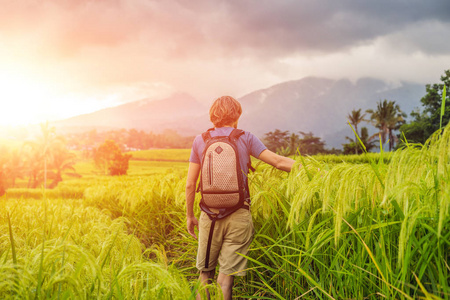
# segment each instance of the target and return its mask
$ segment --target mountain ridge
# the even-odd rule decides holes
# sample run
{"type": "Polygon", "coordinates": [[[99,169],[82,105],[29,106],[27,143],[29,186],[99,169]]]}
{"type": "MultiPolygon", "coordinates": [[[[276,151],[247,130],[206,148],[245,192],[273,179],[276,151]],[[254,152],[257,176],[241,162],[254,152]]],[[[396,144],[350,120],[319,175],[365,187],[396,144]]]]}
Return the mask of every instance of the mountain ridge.
{"type": "MultiPolygon", "coordinates": [[[[252,132],[262,139],[265,133],[279,129],[283,131],[287,130],[296,133],[300,131],[311,132],[315,135],[321,137],[326,143],[327,147],[342,148],[341,144],[346,142],[345,136],[352,136],[352,132],[347,123],[347,116],[352,110],[361,108],[363,112],[368,108],[376,109],[377,102],[385,99],[395,101],[403,111],[408,114],[415,108],[420,106],[420,99],[425,93],[425,85],[406,82],[401,82],[395,86],[375,78],[365,77],[353,82],[348,79],[330,79],[318,77],[306,77],[301,79],[282,82],[269,87],[257,90],[238,98],[243,108],[243,113],[240,119],[239,127],[252,132]]],[[[71,128],[94,128],[98,127],[116,129],[122,128],[129,129],[133,128],[157,133],[169,129],[175,130],[181,135],[196,135],[212,126],[208,116],[209,107],[188,94],[184,93],[177,93],[163,99],[153,99],[148,98],[104,109],[91,113],[77,116],[52,123],[55,127],[65,131],[71,128]]],[[[374,128],[368,124],[364,124],[370,131],[375,132],[374,128]]]]}

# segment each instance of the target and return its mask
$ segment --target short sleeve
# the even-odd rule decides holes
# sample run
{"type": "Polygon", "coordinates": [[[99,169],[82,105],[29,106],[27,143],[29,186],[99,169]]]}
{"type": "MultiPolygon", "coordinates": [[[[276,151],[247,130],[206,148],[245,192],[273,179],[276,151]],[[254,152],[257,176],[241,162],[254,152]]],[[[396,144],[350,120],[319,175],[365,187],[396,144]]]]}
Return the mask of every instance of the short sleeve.
{"type": "Polygon", "coordinates": [[[248,137],[248,142],[250,155],[251,155],[256,158],[258,158],[261,153],[268,148],[262,143],[262,141],[253,134],[249,132],[248,137]]]}
{"type": "Polygon", "coordinates": [[[199,151],[199,146],[200,142],[202,142],[201,136],[197,136],[194,140],[192,147],[190,156],[189,161],[190,162],[194,163],[201,164],[201,161],[199,151]]]}

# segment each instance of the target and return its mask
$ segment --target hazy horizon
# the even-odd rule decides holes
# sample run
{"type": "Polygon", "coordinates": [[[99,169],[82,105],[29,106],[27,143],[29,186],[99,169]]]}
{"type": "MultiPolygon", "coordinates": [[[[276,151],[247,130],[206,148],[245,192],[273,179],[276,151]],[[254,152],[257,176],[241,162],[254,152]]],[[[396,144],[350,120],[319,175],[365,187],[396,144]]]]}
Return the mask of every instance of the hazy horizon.
{"type": "Polygon", "coordinates": [[[207,102],[223,94],[241,97],[250,92],[284,82],[311,76],[335,79],[347,78],[353,81],[363,77],[377,78],[395,84],[403,81],[423,84],[438,83],[450,60],[450,47],[445,38],[450,28],[448,17],[450,3],[446,1],[392,1],[386,0],[374,2],[344,1],[281,1],[235,2],[198,0],[190,2],[134,0],[94,1],[67,0],[63,1],[3,1],[0,16],[0,68],[1,125],[12,126],[62,119],[145,98],[161,99],[175,92],[188,93],[201,102],[207,102]]]}

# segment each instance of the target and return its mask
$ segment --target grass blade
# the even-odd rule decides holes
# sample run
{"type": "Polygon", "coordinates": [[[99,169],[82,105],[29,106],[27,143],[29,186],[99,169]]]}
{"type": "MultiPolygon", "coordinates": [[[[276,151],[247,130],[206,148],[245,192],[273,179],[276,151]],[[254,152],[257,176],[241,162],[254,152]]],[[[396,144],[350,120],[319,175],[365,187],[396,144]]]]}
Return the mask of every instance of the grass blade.
{"type": "Polygon", "coordinates": [[[8,219],[9,233],[10,238],[11,246],[13,261],[14,265],[18,264],[17,263],[17,260],[15,246],[14,240],[11,223],[10,219],[10,215],[8,211],[7,215],[8,219]]]}
{"type": "Polygon", "coordinates": [[[367,153],[367,151],[366,147],[362,141],[361,140],[357,133],[348,120],[349,127],[350,126],[353,131],[359,142],[363,148],[364,152],[367,153]]]}
{"type": "Polygon", "coordinates": [[[444,85],[442,96],[441,110],[440,117],[440,129],[442,129],[442,120],[445,113],[445,109],[446,93],[446,86],[444,85]]]}

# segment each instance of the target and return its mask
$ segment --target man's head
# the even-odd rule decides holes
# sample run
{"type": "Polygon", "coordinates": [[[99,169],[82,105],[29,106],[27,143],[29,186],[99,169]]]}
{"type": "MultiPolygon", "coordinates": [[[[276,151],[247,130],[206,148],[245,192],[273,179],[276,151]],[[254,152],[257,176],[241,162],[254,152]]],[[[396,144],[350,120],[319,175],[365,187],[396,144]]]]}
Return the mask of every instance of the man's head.
{"type": "Polygon", "coordinates": [[[230,96],[222,96],[214,101],[211,107],[209,112],[211,121],[217,129],[217,127],[231,126],[235,127],[237,126],[237,122],[242,112],[242,109],[240,104],[237,100],[230,96]]]}

